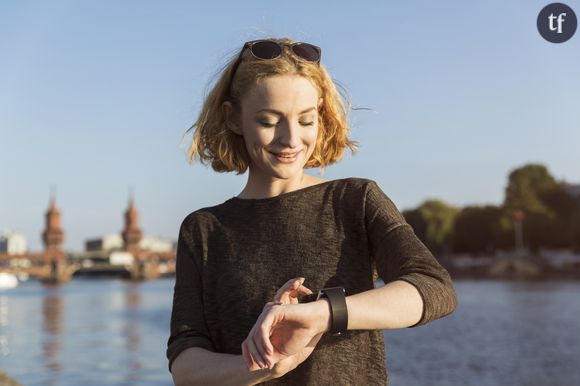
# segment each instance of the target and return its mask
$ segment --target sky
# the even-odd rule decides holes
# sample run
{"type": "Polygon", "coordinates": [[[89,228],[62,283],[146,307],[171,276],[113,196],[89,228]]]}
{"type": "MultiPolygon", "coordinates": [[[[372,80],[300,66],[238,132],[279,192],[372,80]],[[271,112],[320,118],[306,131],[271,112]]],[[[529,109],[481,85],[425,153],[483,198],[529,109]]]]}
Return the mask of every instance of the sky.
{"type": "MultiPolygon", "coordinates": [[[[440,199],[454,206],[501,204],[509,171],[529,163],[543,163],[555,178],[580,184],[580,32],[562,44],[547,43],[537,32],[536,17],[548,1],[500,1],[318,2],[297,0],[290,2],[254,1],[235,2],[149,1],[0,1],[0,231],[13,230],[25,234],[29,249],[38,252],[51,190],[54,185],[65,234],[65,250],[84,251],[84,240],[121,231],[131,186],[144,233],[175,240],[184,216],[202,207],[216,205],[242,192],[248,176],[214,172],[211,167],[187,161],[186,148],[191,136],[180,149],[180,138],[196,119],[205,94],[216,79],[217,73],[247,40],[281,36],[321,46],[322,62],[335,81],[347,90],[354,106],[367,108],[350,112],[351,137],[361,145],[353,156],[347,149],[344,158],[321,174],[318,168],[306,172],[324,179],[359,177],[374,179],[400,210],[415,208],[427,199],[440,199]]],[[[580,0],[566,2],[580,17],[580,0]]]]}

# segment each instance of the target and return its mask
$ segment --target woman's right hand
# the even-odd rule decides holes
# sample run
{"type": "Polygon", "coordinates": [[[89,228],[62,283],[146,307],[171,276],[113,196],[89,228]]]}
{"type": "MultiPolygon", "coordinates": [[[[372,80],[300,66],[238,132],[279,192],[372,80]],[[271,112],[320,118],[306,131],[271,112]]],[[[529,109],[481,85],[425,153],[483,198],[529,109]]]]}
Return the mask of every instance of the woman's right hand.
{"type": "MultiPolygon", "coordinates": [[[[298,296],[308,295],[313,294],[311,290],[301,284],[306,280],[300,276],[289,280],[277,291],[273,301],[266,304],[264,308],[282,304],[298,304],[298,296]]],[[[299,352],[275,363],[270,369],[272,378],[278,378],[293,370],[301,363],[309,357],[319,341],[322,335],[322,333],[313,337],[311,341],[299,352]]],[[[251,348],[251,340],[247,339],[242,344],[243,356],[250,371],[259,370],[262,368],[255,361],[252,352],[256,352],[255,347],[251,348]]],[[[249,335],[252,335],[252,330],[249,335]]]]}
{"type": "Polygon", "coordinates": [[[310,356],[322,336],[322,333],[315,336],[310,342],[307,346],[297,353],[277,362],[272,368],[272,378],[278,378],[293,370],[305,360],[310,356]]]}

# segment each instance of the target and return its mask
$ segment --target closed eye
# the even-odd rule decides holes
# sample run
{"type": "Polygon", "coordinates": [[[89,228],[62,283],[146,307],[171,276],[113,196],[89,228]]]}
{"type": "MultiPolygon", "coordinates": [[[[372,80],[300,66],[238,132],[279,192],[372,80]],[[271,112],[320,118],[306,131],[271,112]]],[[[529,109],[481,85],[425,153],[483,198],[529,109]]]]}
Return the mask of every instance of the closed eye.
{"type": "MultiPolygon", "coordinates": [[[[262,126],[269,128],[271,128],[277,125],[278,124],[272,124],[265,122],[260,122],[262,126]]],[[[310,126],[314,125],[314,122],[310,122],[308,123],[301,123],[301,125],[306,126],[310,126]]]]}

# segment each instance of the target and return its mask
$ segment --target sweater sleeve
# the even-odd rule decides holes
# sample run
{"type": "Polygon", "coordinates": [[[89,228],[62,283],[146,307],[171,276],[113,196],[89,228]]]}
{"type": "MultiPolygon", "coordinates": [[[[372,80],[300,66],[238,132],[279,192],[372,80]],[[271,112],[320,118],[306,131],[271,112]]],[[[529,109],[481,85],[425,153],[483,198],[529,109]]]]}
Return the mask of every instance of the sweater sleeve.
{"type": "Polygon", "coordinates": [[[201,254],[202,248],[194,237],[200,233],[196,231],[198,225],[195,216],[188,215],[183,221],[180,227],[178,238],[176,254],[176,273],[170,327],[170,336],[167,343],[166,355],[169,362],[169,369],[171,373],[171,366],[176,357],[184,350],[191,347],[200,347],[212,351],[216,351],[210,338],[204,317],[203,308],[201,278],[201,254]]]}
{"type": "Polygon", "coordinates": [[[454,287],[449,274],[446,269],[442,267],[429,250],[420,240],[394,204],[375,182],[371,180],[367,187],[365,202],[365,220],[370,250],[376,266],[379,277],[386,283],[396,280],[403,280],[415,286],[423,300],[423,312],[420,320],[410,328],[422,325],[452,313],[458,304],[454,287]]]}

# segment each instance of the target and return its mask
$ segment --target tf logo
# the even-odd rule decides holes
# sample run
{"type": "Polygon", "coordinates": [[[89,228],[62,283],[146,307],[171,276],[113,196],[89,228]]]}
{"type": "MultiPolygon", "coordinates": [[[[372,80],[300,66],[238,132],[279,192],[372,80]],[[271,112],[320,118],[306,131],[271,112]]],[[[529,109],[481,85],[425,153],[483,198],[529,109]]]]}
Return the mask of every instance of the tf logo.
{"type": "Polygon", "coordinates": [[[554,43],[561,43],[570,39],[575,33],[577,26],[577,19],[573,10],[565,4],[561,3],[551,3],[543,8],[540,12],[537,19],[537,27],[540,34],[547,41],[554,43]]]}

